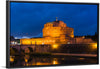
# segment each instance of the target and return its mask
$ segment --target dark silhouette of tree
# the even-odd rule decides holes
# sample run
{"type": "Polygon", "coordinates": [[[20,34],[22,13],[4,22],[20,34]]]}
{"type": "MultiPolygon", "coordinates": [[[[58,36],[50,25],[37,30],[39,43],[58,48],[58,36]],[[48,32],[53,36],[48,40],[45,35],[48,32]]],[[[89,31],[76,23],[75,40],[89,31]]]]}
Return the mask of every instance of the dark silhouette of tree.
{"type": "Polygon", "coordinates": [[[98,40],[98,35],[96,31],[94,35],[86,35],[85,38],[90,38],[94,41],[97,42],[98,40]]]}
{"type": "Polygon", "coordinates": [[[16,39],[12,36],[10,36],[10,41],[14,41],[16,39]]]}
{"type": "Polygon", "coordinates": [[[94,36],[92,36],[92,40],[96,41],[97,43],[98,39],[98,35],[96,31],[94,36]]]}

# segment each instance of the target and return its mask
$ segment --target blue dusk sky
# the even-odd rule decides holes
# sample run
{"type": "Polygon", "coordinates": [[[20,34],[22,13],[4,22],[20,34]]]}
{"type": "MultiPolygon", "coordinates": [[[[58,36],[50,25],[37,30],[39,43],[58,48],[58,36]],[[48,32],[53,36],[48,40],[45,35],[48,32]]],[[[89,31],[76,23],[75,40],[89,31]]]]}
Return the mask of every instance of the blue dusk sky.
{"type": "Polygon", "coordinates": [[[44,3],[23,3],[11,2],[10,5],[10,26],[11,36],[18,37],[42,37],[42,30],[44,26],[44,24],[48,22],[52,22],[56,20],[56,17],[58,17],[58,20],[64,21],[64,23],[66,23],[68,27],[70,27],[74,28],[74,35],[76,36],[93,35],[94,35],[96,31],[97,33],[97,5],[80,4],[60,4],[44,3]]]}

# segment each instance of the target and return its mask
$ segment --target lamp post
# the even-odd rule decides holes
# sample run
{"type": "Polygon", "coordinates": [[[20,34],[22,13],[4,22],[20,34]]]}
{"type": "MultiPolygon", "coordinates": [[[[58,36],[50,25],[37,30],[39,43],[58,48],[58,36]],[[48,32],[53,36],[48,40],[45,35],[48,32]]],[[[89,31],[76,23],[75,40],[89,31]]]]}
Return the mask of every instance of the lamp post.
{"type": "Polygon", "coordinates": [[[36,51],[36,40],[35,42],[35,53],[36,51]]]}

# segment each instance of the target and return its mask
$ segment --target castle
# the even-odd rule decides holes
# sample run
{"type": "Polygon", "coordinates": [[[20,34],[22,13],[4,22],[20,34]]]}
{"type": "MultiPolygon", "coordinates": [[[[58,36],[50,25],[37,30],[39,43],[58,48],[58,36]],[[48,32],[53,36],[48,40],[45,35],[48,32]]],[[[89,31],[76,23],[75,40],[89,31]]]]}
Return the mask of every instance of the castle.
{"type": "Polygon", "coordinates": [[[65,23],[62,21],[58,21],[56,17],[56,21],[52,22],[47,22],[49,23],[44,24],[44,27],[42,31],[43,33],[43,37],[41,38],[29,38],[31,39],[28,38],[20,39],[20,44],[26,45],[37,44],[43,44],[41,45],[46,44],[71,44],[82,43],[86,42],[84,43],[93,43],[92,39],[86,39],[82,37],[78,38],[74,38],[74,29],[69,27],[67,27],[66,23],[65,23]]]}

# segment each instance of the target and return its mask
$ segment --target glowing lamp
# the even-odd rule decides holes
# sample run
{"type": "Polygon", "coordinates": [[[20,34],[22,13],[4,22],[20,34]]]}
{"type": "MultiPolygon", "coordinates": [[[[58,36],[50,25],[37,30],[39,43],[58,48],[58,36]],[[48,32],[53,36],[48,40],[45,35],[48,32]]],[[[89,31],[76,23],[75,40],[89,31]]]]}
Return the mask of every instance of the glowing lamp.
{"type": "Polygon", "coordinates": [[[57,49],[58,48],[58,44],[54,44],[52,45],[53,49],[57,49]]]}
{"type": "Polygon", "coordinates": [[[94,43],[93,45],[93,49],[94,47],[96,50],[97,46],[97,43],[94,43]]]}

